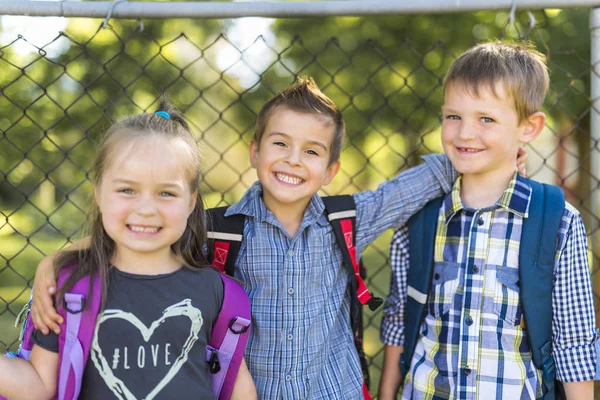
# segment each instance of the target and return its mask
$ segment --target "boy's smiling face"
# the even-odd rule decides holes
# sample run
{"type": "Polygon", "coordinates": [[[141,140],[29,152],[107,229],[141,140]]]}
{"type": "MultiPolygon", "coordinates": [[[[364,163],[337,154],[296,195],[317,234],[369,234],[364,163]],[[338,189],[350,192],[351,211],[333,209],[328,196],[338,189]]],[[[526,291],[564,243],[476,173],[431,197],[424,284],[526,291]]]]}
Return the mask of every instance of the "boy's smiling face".
{"type": "Polygon", "coordinates": [[[303,213],[311,198],[321,187],[330,183],[338,171],[340,164],[339,160],[330,163],[330,155],[335,126],[330,119],[315,113],[301,113],[282,107],[272,111],[259,144],[251,141],[250,148],[251,166],[257,170],[258,179],[263,186],[263,199],[268,208],[277,216],[278,211],[299,212],[303,213]]]}
{"type": "Polygon", "coordinates": [[[521,143],[528,143],[537,137],[544,127],[545,117],[541,112],[532,113],[525,121],[520,121],[513,100],[502,83],[497,85],[495,96],[490,88],[480,87],[478,96],[455,82],[446,88],[445,102],[442,108],[443,119],[442,124],[442,143],[445,152],[458,172],[469,178],[475,178],[484,183],[502,182],[514,173],[516,166],[516,157],[521,143]]]}

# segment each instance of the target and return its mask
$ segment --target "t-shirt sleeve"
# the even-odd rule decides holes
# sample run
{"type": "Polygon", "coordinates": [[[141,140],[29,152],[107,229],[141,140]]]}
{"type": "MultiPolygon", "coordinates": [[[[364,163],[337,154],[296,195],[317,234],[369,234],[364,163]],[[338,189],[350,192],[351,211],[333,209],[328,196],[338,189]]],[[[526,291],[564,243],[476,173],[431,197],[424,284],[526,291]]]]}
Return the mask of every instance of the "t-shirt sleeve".
{"type": "Polygon", "coordinates": [[[31,335],[31,338],[34,343],[35,344],[49,351],[53,352],[58,353],[58,335],[53,332],[48,333],[50,334],[44,335],[40,330],[34,330],[31,335]]]}

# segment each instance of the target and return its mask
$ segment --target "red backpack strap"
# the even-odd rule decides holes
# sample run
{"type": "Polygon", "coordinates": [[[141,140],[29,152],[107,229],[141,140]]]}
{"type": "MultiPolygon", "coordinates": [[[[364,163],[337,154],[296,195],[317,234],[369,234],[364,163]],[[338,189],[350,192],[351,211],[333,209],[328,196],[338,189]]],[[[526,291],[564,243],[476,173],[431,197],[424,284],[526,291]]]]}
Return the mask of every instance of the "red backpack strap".
{"type": "Polygon", "coordinates": [[[364,378],[363,387],[363,395],[365,400],[372,400],[368,391],[370,379],[367,359],[363,347],[362,305],[367,304],[372,311],[376,310],[384,301],[380,298],[376,297],[368,290],[364,281],[367,272],[362,264],[357,258],[355,245],[356,235],[356,207],[352,195],[322,197],[327,216],[343,256],[344,264],[350,275],[349,284],[351,293],[357,293],[352,299],[350,312],[351,324],[353,330],[355,346],[358,353],[364,378]]]}
{"type": "Polygon", "coordinates": [[[356,290],[356,295],[359,301],[363,305],[367,304],[373,312],[383,304],[383,299],[374,296],[368,289],[361,275],[359,265],[356,254],[355,242],[356,234],[356,209],[353,197],[350,195],[343,195],[341,196],[331,196],[322,198],[325,205],[328,219],[333,229],[338,244],[341,248],[345,264],[351,275],[355,277],[354,282],[356,290]]]}
{"type": "Polygon", "coordinates": [[[251,318],[250,303],[247,295],[240,284],[221,273],[224,288],[222,305],[221,310],[212,328],[211,336],[206,350],[206,354],[212,376],[212,383],[213,391],[219,400],[225,400],[230,398],[234,387],[237,375],[245,350],[250,332],[251,318]]]}
{"type": "MultiPolygon", "coordinates": [[[[92,293],[90,293],[90,277],[86,276],[78,281],[65,295],[63,303],[58,305],[57,310],[64,320],[60,327],[62,331],[59,335],[59,362],[58,385],[58,398],[62,400],[74,400],[78,398],[81,387],[83,373],[88,358],[98,316],[101,304],[101,285],[100,280],[96,275],[91,283],[92,293]]],[[[75,266],[69,266],[60,270],[58,278],[58,287],[62,286],[75,266]]]]}
{"type": "Polygon", "coordinates": [[[240,214],[236,214],[225,217],[228,206],[223,207],[213,208],[207,210],[208,225],[209,229],[207,234],[209,259],[213,265],[221,272],[223,272],[230,276],[234,275],[234,264],[242,242],[245,216],[240,214]]]}

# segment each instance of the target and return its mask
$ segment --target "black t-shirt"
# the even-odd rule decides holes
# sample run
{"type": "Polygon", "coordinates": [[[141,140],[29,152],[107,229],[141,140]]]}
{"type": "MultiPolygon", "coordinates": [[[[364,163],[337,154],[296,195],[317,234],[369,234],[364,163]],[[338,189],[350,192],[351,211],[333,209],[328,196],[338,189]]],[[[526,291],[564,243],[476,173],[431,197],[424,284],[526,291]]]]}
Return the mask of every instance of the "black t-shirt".
{"type": "MultiPolygon", "coordinates": [[[[84,373],[80,399],[89,400],[117,398],[122,399],[215,399],[211,386],[211,376],[206,358],[206,348],[213,326],[222,304],[223,294],[223,283],[217,272],[209,268],[196,271],[184,268],[170,274],[152,276],[128,274],[113,268],[110,275],[110,281],[105,309],[99,316],[93,341],[84,373]]],[[[58,352],[58,337],[54,334],[44,335],[36,331],[32,336],[35,343],[51,351],[58,352]]]]}

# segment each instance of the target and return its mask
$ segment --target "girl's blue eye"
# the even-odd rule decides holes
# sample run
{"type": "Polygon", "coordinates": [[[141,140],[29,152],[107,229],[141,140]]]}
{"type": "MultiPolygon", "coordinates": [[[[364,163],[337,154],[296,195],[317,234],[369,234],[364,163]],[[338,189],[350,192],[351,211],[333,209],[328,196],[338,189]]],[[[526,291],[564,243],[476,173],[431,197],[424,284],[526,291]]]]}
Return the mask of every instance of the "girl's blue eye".
{"type": "Polygon", "coordinates": [[[308,154],[317,156],[319,155],[316,151],[312,150],[307,150],[307,152],[308,154]]]}
{"type": "Polygon", "coordinates": [[[460,117],[456,115],[448,115],[444,118],[451,120],[460,120],[460,117]]]}
{"type": "Polygon", "coordinates": [[[170,192],[161,192],[160,196],[161,195],[163,197],[175,197],[175,194],[174,194],[170,192]]]}
{"type": "Polygon", "coordinates": [[[285,143],[280,141],[277,141],[273,143],[277,146],[284,147],[285,145],[285,143]]]}
{"type": "Polygon", "coordinates": [[[134,191],[133,190],[129,188],[124,188],[126,189],[120,189],[119,192],[122,193],[130,195],[134,194],[134,191]]]}
{"type": "Polygon", "coordinates": [[[491,118],[487,117],[482,117],[481,119],[484,123],[488,124],[486,123],[492,123],[495,121],[491,118]]]}

